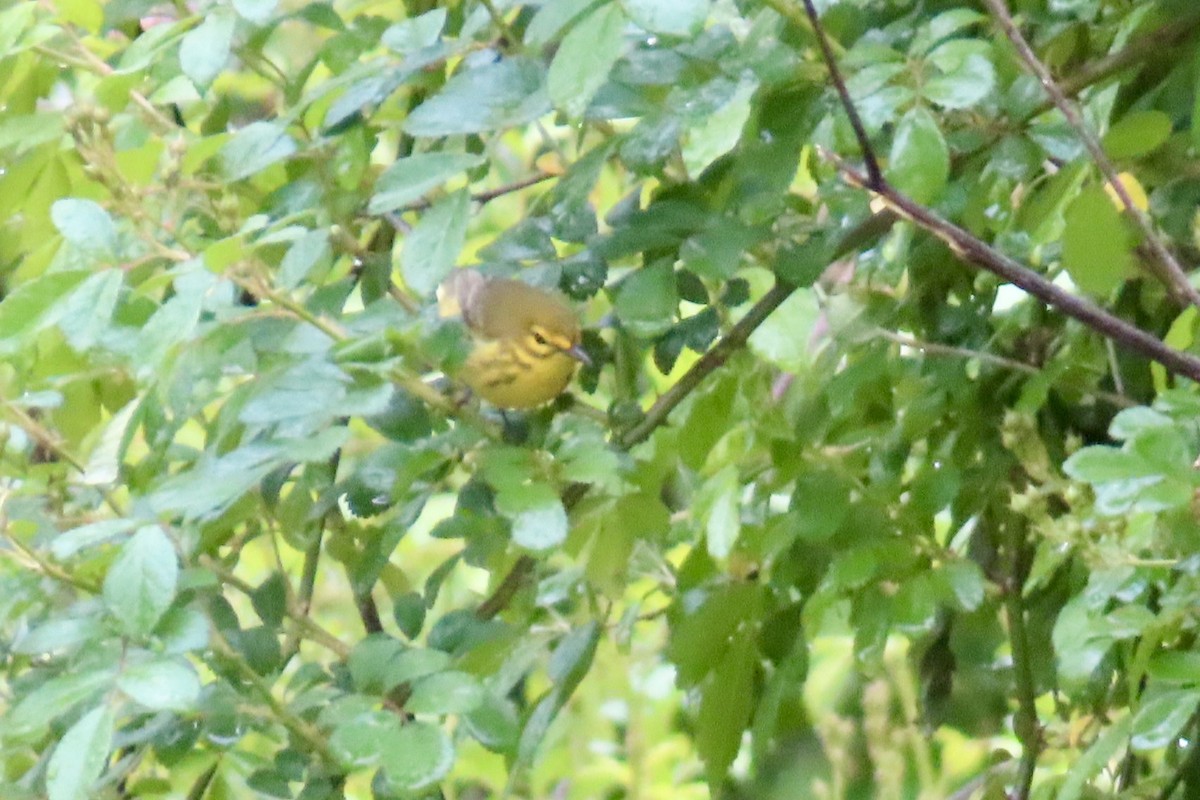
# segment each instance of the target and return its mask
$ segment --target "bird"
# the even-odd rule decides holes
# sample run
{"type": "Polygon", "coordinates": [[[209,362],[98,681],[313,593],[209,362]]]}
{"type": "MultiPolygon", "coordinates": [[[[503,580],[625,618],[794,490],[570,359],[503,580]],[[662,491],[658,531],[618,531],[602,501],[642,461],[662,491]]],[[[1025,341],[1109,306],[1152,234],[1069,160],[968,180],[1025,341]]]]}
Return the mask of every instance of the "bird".
{"type": "Polygon", "coordinates": [[[562,295],[513,279],[488,277],[473,268],[461,268],[452,273],[438,288],[438,312],[441,317],[461,316],[472,338],[471,349],[458,376],[472,391],[491,404],[502,409],[528,409],[543,405],[561,394],[571,379],[579,363],[590,364],[590,359],[581,345],[581,329],[578,316],[562,295]]]}

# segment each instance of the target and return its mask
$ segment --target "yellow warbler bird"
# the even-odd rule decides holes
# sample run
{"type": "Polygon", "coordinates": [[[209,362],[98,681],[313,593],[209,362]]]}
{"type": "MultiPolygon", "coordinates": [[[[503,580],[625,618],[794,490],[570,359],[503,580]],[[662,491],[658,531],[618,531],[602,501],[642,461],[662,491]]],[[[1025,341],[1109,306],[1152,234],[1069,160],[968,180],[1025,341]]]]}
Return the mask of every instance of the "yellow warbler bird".
{"type": "Polygon", "coordinates": [[[474,341],[460,375],[463,381],[482,398],[499,407],[512,409],[536,407],[550,401],[563,391],[574,373],[577,362],[591,363],[580,343],[581,331],[577,315],[562,296],[515,280],[486,277],[474,269],[460,269],[447,278],[438,289],[439,312],[442,317],[461,315],[474,341]]]}

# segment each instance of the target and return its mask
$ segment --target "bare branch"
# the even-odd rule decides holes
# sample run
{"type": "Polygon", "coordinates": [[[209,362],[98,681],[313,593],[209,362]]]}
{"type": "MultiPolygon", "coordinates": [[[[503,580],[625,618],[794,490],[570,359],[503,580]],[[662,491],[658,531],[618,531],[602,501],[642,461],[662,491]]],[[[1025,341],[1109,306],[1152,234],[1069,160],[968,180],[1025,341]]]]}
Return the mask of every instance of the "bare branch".
{"type": "MultiPolygon", "coordinates": [[[[830,41],[824,29],[812,0],[802,0],[811,30],[816,38],[828,71],[861,150],[871,187],[876,189],[882,186],[884,181],[875,153],[860,117],[850,95],[840,70],[830,41]]],[[[768,0],[768,5],[793,22],[798,24],[802,18],[793,10],[789,0],[768,0]]]]}
{"type": "MultiPolygon", "coordinates": [[[[1071,293],[998,251],[979,239],[886,184],[876,195],[888,208],[941,239],[962,259],[995,274],[1127,349],[1159,363],[1175,374],[1200,382],[1200,358],[1171,348],[1149,333],[1102,309],[1090,301],[1071,293]]],[[[823,157],[833,162],[851,183],[865,187],[869,178],[833,154],[822,150],[823,157]]]]}

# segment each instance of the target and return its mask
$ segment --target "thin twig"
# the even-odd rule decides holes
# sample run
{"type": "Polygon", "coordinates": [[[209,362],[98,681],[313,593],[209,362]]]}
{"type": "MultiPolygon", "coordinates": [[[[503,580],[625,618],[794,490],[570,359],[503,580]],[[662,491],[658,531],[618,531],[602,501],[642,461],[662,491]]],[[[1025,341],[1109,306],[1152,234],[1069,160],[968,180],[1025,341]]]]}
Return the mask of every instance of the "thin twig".
{"type": "Polygon", "coordinates": [[[863,156],[864,162],[873,187],[882,185],[883,177],[872,145],[837,64],[837,52],[842,48],[828,38],[812,0],[803,0],[804,14],[800,13],[791,0],[767,0],[767,5],[793,24],[813,34],[817,40],[825,64],[839,97],[842,106],[848,118],[863,156]]]}
{"type": "Polygon", "coordinates": [[[499,29],[505,40],[506,49],[519,44],[520,40],[515,35],[508,23],[504,18],[502,14],[491,0],[480,0],[495,24],[499,29]]]}
{"type": "MultiPolygon", "coordinates": [[[[289,607],[285,612],[288,620],[311,640],[323,646],[343,659],[348,658],[351,648],[330,632],[321,626],[296,607],[289,607]]],[[[207,554],[202,554],[199,558],[199,563],[214,574],[220,582],[235,589],[251,598],[257,589],[235,574],[218,560],[207,554]]]]}
{"type": "Polygon", "coordinates": [[[535,565],[534,559],[527,555],[523,555],[518,558],[504,578],[496,588],[477,608],[475,614],[478,619],[485,620],[491,619],[504,609],[531,575],[535,565]]]}
{"type": "MultiPolygon", "coordinates": [[[[1157,362],[1175,374],[1200,382],[1200,358],[1171,348],[1147,332],[1111,314],[1085,299],[1074,295],[993,248],[979,239],[886,184],[876,195],[887,207],[945,242],[955,254],[964,260],[995,274],[1127,349],[1157,362]]],[[[865,187],[868,178],[834,154],[822,150],[823,156],[837,165],[842,174],[853,184],[865,187]]]]}
{"type": "MultiPolygon", "coordinates": [[[[71,24],[62,24],[57,28],[68,37],[79,53],[85,64],[98,74],[107,77],[114,73],[114,68],[95,55],[84,43],[71,24]]],[[[157,123],[162,132],[178,131],[178,127],[174,122],[160,111],[139,91],[130,89],[127,96],[145,112],[150,119],[157,123]]],[[[60,15],[54,3],[46,0],[40,4],[55,15],[60,15]]]]}
{"type": "MultiPolygon", "coordinates": [[[[506,195],[514,193],[559,176],[555,173],[544,171],[540,171],[534,174],[495,188],[471,194],[470,199],[474,202],[482,205],[506,195]]],[[[399,208],[395,212],[400,213],[425,210],[432,205],[432,201],[426,198],[422,198],[399,208]]],[[[392,221],[390,214],[387,218],[392,221]]]]}
{"type": "MultiPolygon", "coordinates": [[[[986,351],[978,351],[914,338],[883,328],[874,328],[874,334],[900,345],[929,354],[974,359],[1029,375],[1039,375],[1043,371],[1035,366],[1027,363],[986,351]]],[[[1139,405],[1135,401],[1121,394],[1095,389],[1081,390],[1091,396],[1121,408],[1129,408],[1139,405]]]]}
{"type": "MultiPolygon", "coordinates": [[[[1059,86],[1065,96],[1074,96],[1084,89],[1113,75],[1147,57],[1162,54],[1164,50],[1182,43],[1200,26],[1200,13],[1193,13],[1167,23],[1135,39],[1121,49],[1096,60],[1083,65],[1070,75],[1059,80],[1059,86]]],[[[1034,113],[1034,117],[1054,107],[1053,99],[1047,98],[1034,113]]]]}
{"type": "MultiPolygon", "coordinates": [[[[16,552],[21,554],[27,560],[21,563],[22,567],[35,569],[45,576],[93,595],[99,594],[102,588],[98,582],[85,580],[63,569],[59,565],[47,560],[13,533],[4,508],[11,492],[0,488],[0,534],[16,552]]],[[[13,553],[7,553],[11,558],[13,553]]]]}
{"type": "MultiPolygon", "coordinates": [[[[88,466],[64,447],[60,442],[58,437],[17,404],[0,398],[0,406],[33,441],[81,475],[86,475],[88,466]]],[[[112,492],[101,486],[92,484],[93,488],[99,492],[105,503],[117,516],[125,517],[125,511],[112,492]]]]}
{"type": "Polygon", "coordinates": [[[690,393],[712,372],[725,363],[732,354],[744,345],[753,331],[796,290],[793,285],[780,281],[775,284],[720,340],[693,364],[689,370],[656,401],[638,423],[620,435],[617,440],[618,448],[628,449],[645,440],[690,393]]]}
{"type": "Polygon", "coordinates": [[[1104,152],[1099,140],[1086,125],[1078,110],[1055,81],[1049,70],[1038,58],[1016,25],[1003,0],[984,0],[986,4],[1028,68],[1038,79],[1054,104],[1077,134],[1099,169],[1120,200],[1125,210],[1135,222],[1164,272],[1158,276],[1175,294],[1200,308],[1200,291],[1191,285],[1183,269],[1168,249],[1146,215],[1133,201],[1112,163],[1104,152]]]}
{"type": "Polygon", "coordinates": [[[370,592],[356,599],[356,608],[366,634],[370,635],[384,632],[382,621],[380,616],[378,606],[370,592]]]}
{"type": "Polygon", "coordinates": [[[242,654],[236,650],[217,626],[211,626],[210,631],[210,640],[213,651],[234,664],[241,676],[255,691],[270,709],[275,720],[281,724],[296,738],[302,741],[330,767],[338,767],[338,761],[328,743],[327,738],[320,730],[294,713],[283,703],[275,697],[270,687],[250,665],[242,654]]]}
{"type": "Polygon", "coordinates": [[[873,149],[841,73],[824,28],[812,0],[803,0],[804,6],[821,50],[826,66],[858,142],[867,171],[869,187],[877,190],[883,186],[884,180],[873,149]]]}

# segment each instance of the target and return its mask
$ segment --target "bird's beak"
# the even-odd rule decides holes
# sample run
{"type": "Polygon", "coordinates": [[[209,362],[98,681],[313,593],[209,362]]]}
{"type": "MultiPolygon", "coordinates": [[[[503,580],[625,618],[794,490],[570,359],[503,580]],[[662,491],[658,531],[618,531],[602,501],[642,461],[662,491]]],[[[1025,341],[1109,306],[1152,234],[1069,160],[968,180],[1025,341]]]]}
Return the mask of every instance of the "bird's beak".
{"type": "Polygon", "coordinates": [[[571,347],[563,351],[567,355],[588,366],[592,365],[593,361],[581,345],[576,344],[571,347]]]}

